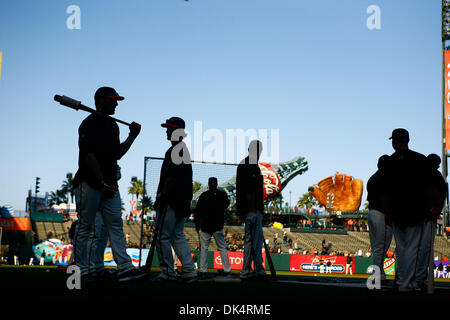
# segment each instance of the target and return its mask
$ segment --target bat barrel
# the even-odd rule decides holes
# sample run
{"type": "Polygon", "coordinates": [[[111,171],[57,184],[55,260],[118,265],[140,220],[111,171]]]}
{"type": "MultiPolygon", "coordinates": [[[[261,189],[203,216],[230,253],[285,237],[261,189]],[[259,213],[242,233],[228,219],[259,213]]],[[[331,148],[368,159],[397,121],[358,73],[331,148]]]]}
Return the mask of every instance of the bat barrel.
{"type": "MultiPolygon", "coordinates": [[[[67,107],[77,110],[77,111],[81,109],[81,110],[92,113],[96,113],[96,110],[90,108],[80,103],[82,102],[66,96],[56,95],[55,94],[54,99],[54,100],[67,107]]],[[[109,116],[109,118],[110,118],[119,123],[129,126],[131,126],[131,124],[127,122],[109,116]]]]}

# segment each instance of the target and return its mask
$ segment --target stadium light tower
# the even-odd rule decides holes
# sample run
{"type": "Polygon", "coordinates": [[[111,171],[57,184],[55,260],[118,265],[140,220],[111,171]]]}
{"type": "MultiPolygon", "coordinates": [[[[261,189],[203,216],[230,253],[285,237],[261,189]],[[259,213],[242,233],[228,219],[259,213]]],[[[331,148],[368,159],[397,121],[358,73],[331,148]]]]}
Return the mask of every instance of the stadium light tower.
{"type": "MultiPolygon", "coordinates": [[[[450,137],[446,137],[446,117],[448,116],[446,110],[446,71],[446,40],[450,40],[450,0],[442,0],[442,24],[441,28],[442,50],[442,163],[442,173],[445,180],[447,182],[448,167],[447,162],[447,155],[446,138],[450,139],[450,137]]],[[[448,226],[448,198],[446,201],[444,208],[444,227],[448,226]]]]}
{"type": "Polygon", "coordinates": [[[36,212],[37,210],[36,211],[37,206],[37,196],[39,192],[40,188],[40,177],[36,177],[35,182],[35,191],[34,208],[36,212]]]}

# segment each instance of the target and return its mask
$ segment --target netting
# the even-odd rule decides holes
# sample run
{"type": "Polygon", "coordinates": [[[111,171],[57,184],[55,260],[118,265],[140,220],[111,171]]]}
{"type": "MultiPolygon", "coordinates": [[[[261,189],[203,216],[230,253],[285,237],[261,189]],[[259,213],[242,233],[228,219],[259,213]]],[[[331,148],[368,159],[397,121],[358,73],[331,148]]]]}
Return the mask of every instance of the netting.
{"type": "MultiPolygon", "coordinates": [[[[235,186],[234,188],[237,164],[207,162],[199,161],[192,161],[193,179],[194,192],[192,205],[195,205],[196,201],[202,192],[208,190],[208,179],[211,177],[216,177],[218,181],[218,188],[226,191],[233,205],[234,203],[235,186]]],[[[150,197],[154,201],[156,197],[157,189],[160,177],[161,168],[164,158],[156,157],[145,157],[144,174],[144,188],[146,195],[150,197]]]]}

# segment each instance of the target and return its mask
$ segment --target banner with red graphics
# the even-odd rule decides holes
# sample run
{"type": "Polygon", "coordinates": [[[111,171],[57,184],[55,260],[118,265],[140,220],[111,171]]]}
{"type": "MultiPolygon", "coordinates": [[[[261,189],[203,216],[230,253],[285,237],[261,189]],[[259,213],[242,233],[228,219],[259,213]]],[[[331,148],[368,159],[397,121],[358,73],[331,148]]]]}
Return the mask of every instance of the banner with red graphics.
{"type": "MultiPolygon", "coordinates": [[[[242,270],[243,264],[243,252],[228,252],[228,256],[232,270],[242,270]]],[[[215,251],[214,254],[214,269],[223,269],[220,253],[219,251],[215,251]]],[[[263,251],[262,256],[264,269],[265,267],[265,254],[263,251]]]]}
{"type": "Polygon", "coordinates": [[[28,231],[32,230],[31,229],[30,220],[29,218],[0,218],[0,227],[4,230],[28,231]]]}
{"type": "MultiPolygon", "coordinates": [[[[290,271],[316,273],[327,272],[326,267],[327,263],[331,261],[331,273],[345,274],[346,272],[347,256],[333,256],[311,255],[290,255],[290,271]]],[[[353,274],[355,270],[355,263],[353,258],[352,260],[351,269],[353,274]]]]}
{"type": "Polygon", "coordinates": [[[444,98],[445,112],[445,147],[446,151],[450,151],[450,50],[445,50],[444,58],[445,60],[445,70],[444,74],[445,86],[445,94],[444,98]]]}
{"type": "Polygon", "coordinates": [[[264,200],[266,200],[276,196],[280,194],[281,190],[281,181],[277,172],[270,164],[266,163],[258,163],[259,167],[263,176],[263,181],[264,190],[263,192],[264,200]]]}

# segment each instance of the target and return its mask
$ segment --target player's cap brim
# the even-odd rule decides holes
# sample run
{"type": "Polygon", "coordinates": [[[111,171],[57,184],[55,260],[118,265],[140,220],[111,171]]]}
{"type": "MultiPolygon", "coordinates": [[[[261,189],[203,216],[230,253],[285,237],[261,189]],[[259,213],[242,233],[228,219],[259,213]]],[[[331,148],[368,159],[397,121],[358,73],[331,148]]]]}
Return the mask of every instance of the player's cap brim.
{"type": "Polygon", "coordinates": [[[161,124],[161,127],[167,128],[171,127],[169,128],[180,128],[180,127],[174,124],[168,123],[165,123],[161,124]]]}
{"type": "Polygon", "coordinates": [[[110,95],[112,96],[107,96],[107,98],[112,99],[118,100],[121,101],[125,99],[123,96],[117,95],[110,95]]]}

